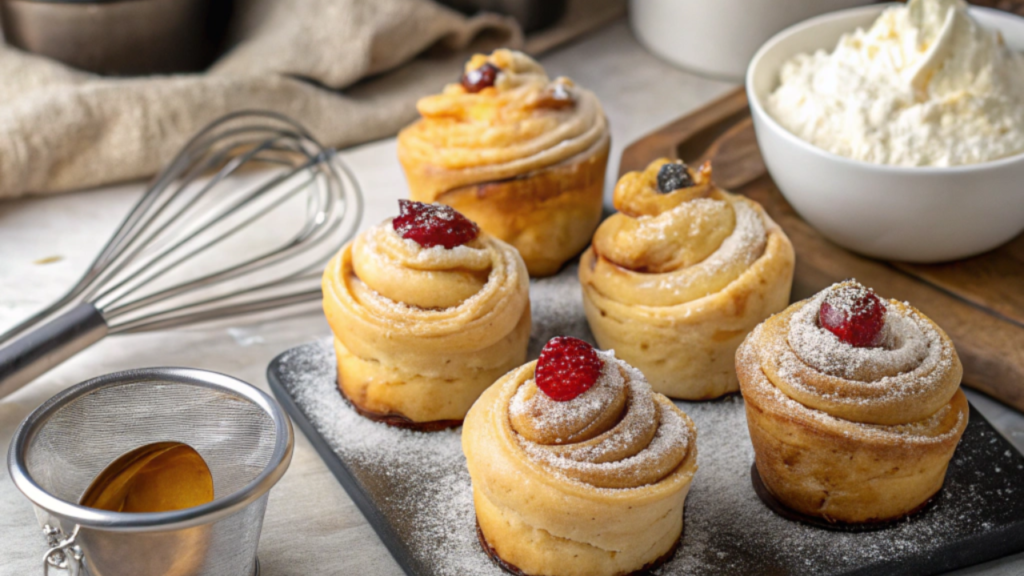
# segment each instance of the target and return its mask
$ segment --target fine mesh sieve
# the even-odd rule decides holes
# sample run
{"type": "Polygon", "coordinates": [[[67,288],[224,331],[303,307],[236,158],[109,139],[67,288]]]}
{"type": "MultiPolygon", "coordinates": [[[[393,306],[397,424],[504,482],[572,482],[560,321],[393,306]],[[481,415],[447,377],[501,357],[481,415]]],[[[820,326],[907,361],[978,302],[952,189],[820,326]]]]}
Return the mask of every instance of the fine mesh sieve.
{"type": "Polygon", "coordinates": [[[75,386],[55,396],[29,415],[16,433],[8,457],[8,468],[17,487],[31,500],[53,546],[44,561],[44,572],[54,565],[70,572],[97,576],[251,576],[257,571],[256,551],[269,489],[281,478],[290,461],[293,442],[291,424],[273,399],[246,383],[224,375],[194,369],[154,368],[109,374],[75,386]],[[163,441],[183,442],[196,450],[209,466],[214,482],[214,500],[208,504],[171,512],[151,513],[119,513],[83,507],[76,504],[95,477],[118,457],[140,446],[163,441]]]}

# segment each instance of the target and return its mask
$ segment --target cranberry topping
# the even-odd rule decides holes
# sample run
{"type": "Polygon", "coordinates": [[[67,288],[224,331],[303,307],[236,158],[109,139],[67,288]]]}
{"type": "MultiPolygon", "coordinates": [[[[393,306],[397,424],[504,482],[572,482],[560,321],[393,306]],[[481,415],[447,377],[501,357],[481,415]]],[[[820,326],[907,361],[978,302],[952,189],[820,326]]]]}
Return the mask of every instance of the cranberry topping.
{"type": "Polygon", "coordinates": [[[476,224],[449,206],[438,204],[429,204],[406,200],[399,200],[400,215],[393,219],[392,224],[395,231],[404,238],[412,240],[424,248],[439,246],[449,249],[466,244],[478,237],[479,229],[476,224]]]}
{"type": "Polygon", "coordinates": [[[695,184],[687,169],[686,164],[680,161],[663,165],[659,170],[657,177],[657,185],[659,192],[666,194],[680,189],[694,186],[695,184]]]}
{"type": "Polygon", "coordinates": [[[552,399],[561,402],[569,401],[584,393],[597,382],[604,364],[591,345],[579,339],[571,337],[555,337],[548,341],[541,353],[535,371],[535,381],[539,389],[552,399]]]}
{"type": "Polygon", "coordinates": [[[886,305],[872,290],[853,281],[831,289],[822,302],[819,312],[819,321],[821,326],[833,333],[842,341],[855,347],[871,347],[880,345],[882,337],[886,305]]]}
{"type": "Polygon", "coordinates": [[[461,80],[461,84],[469,93],[477,93],[486,88],[494,86],[500,68],[490,63],[486,63],[480,67],[463,74],[461,80]]]}

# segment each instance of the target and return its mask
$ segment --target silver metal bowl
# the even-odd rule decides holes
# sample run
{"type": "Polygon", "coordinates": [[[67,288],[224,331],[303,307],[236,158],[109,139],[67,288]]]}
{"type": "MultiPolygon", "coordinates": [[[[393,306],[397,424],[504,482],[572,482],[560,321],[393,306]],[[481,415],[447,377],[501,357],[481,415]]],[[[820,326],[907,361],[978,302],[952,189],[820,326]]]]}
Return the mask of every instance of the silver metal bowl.
{"type": "Polygon", "coordinates": [[[279,481],[291,461],[293,434],[290,422],[274,399],[248,384],[229,376],[201,370],[181,368],[152,368],[109,374],[78,384],[53,397],[28,416],[16,432],[8,456],[8,468],[15,485],[31,500],[51,546],[44,562],[44,572],[53,566],[93,576],[251,576],[257,571],[256,552],[269,490],[279,481]],[[159,441],[180,441],[194,447],[208,464],[213,475],[215,499],[208,504],[170,512],[150,513],[109,512],[76,504],[93,479],[117,457],[137,447],[159,441]]]}

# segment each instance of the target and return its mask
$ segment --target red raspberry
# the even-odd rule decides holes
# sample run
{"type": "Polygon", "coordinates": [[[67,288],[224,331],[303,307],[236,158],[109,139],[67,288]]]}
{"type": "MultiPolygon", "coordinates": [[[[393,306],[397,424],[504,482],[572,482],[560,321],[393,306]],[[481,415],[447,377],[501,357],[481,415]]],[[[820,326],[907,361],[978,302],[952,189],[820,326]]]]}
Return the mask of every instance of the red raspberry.
{"type": "Polygon", "coordinates": [[[439,246],[449,249],[466,244],[478,237],[479,229],[476,224],[449,206],[438,204],[429,204],[406,200],[399,200],[400,215],[393,219],[392,224],[395,231],[404,238],[412,240],[424,248],[439,246]]]}
{"type": "Polygon", "coordinates": [[[482,67],[466,72],[461,78],[461,84],[467,92],[473,93],[477,93],[488,87],[492,87],[496,80],[497,75],[501,69],[490,63],[485,63],[482,67]]]}
{"type": "Polygon", "coordinates": [[[842,341],[855,347],[872,347],[880,344],[883,329],[886,306],[871,289],[865,287],[855,281],[851,281],[832,288],[821,304],[819,315],[820,325],[834,334],[842,341]]]}
{"type": "Polygon", "coordinates": [[[591,345],[579,339],[571,337],[554,337],[543,348],[535,370],[535,380],[538,387],[553,400],[561,402],[569,401],[584,393],[594,385],[599,377],[604,363],[591,345]]]}

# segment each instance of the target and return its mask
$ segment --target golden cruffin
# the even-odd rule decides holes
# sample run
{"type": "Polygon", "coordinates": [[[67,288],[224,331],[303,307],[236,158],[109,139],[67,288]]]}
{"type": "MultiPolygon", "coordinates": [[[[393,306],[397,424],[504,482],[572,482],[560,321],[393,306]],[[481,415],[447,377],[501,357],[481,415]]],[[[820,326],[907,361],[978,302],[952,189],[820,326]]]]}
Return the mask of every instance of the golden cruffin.
{"type": "Polygon", "coordinates": [[[598,343],[644,371],[655,390],[674,398],[696,400],[713,398],[739,390],[733,360],[737,346],[758,323],[787,305],[796,257],[789,239],[756,202],[721,190],[713,184],[710,163],[688,172],[692,185],[665,193],[658,190],[658,173],[671,160],[659,158],[643,171],[624,174],[616,187],[614,198],[618,213],[605,220],[594,235],[592,246],[582,255],[579,271],[586,317],[598,343]]]}
{"type": "Polygon", "coordinates": [[[421,99],[416,106],[422,117],[399,133],[398,152],[413,200],[449,204],[479,224],[482,229],[518,248],[532,276],[550,275],[584,248],[600,219],[605,172],[610,145],[610,135],[606,119],[596,96],[565,78],[550,80],[541,66],[527,55],[512,50],[497,50],[490,55],[475,55],[466,65],[467,73],[489,63],[499,69],[494,85],[472,93],[459,84],[448,85],[442,93],[421,99]]]}
{"type": "Polygon", "coordinates": [[[500,562],[525,574],[555,576],[619,576],[650,568],[672,556],[683,529],[683,506],[697,467],[697,433],[692,421],[664,396],[653,392],[640,372],[607,352],[598,352],[605,362],[597,384],[570,401],[556,402],[539,391],[534,380],[536,362],[529,363],[504,376],[483,394],[467,416],[461,438],[473,487],[474,502],[482,543],[500,562]],[[556,429],[565,426],[574,430],[575,442],[561,437],[556,429]],[[624,391],[628,401],[618,402],[624,391]]]}
{"type": "Polygon", "coordinates": [[[800,513],[833,522],[868,523],[888,521],[908,515],[925,505],[941,488],[949,462],[968,422],[968,403],[959,386],[963,370],[948,335],[913,307],[890,299],[885,314],[885,339],[879,347],[856,347],[843,342],[820,325],[817,314],[828,289],[811,299],[798,302],[766,321],[748,336],[737,353],[736,362],[758,471],[766,488],[784,505],[800,513]]]}
{"type": "Polygon", "coordinates": [[[459,424],[480,393],[496,379],[524,361],[531,327],[528,276],[520,255],[511,246],[484,233],[467,244],[448,249],[442,247],[424,248],[397,235],[389,220],[365,232],[344,247],[328,265],[323,276],[324,309],[335,337],[340,387],[346,398],[364,415],[389,422],[429,429],[459,424]]]}

